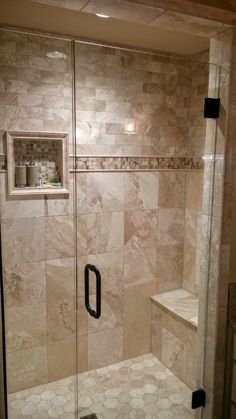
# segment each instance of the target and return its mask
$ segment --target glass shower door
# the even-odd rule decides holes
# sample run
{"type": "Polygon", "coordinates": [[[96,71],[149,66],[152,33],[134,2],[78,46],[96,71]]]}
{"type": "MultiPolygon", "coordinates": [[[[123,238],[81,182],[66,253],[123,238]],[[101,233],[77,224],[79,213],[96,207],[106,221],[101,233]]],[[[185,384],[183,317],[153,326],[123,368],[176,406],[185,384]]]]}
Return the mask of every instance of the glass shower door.
{"type": "Polygon", "coordinates": [[[183,59],[159,54],[149,54],[98,45],[75,42],[75,79],[77,222],[78,230],[77,253],[79,302],[78,319],[78,417],[94,414],[99,418],[117,418],[172,417],[176,414],[193,419],[195,413],[191,408],[192,392],[200,386],[206,387],[205,363],[206,319],[209,279],[208,275],[212,213],[213,182],[215,166],[216,121],[203,119],[204,97],[218,97],[218,67],[204,63],[208,60],[207,52],[183,59]],[[101,315],[96,317],[99,290],[96,286],[96,276],[91,269],[101,275],[101,315]],[[198,304],[201,315],[198,322],[198,304]]]}
{"type": "Polygon", "coordinates": [[[77,394],[75,390],[76,352],[76,290],[75,225],[73,175],[69,170],[73,159],[72,116],[72,68],[71,43],[66,40],[2,30],[0,34],[1,58],[0,78],[3,89],[1,93],[1,171],[0,175],[1,213],[1,237],[3,272],[3,285],[5,316],[8,411],[9,419],[18,418],[75,417],[77,394]],[[26,180],[23,171],[28,172],[28,162],[35,163],[31,166],[31,172],[36,171],[38,177],[29,188],[28,184],[33,181],[26,180]],[[22,174],[21,181],[16,179],[14,173],[16,165],[22,174]],[[7,147],[7,140],[12,153],[6,159],[7,147]],[[13,184],[13,191],[9,190],[9,183],[13,184]],[[7,174],[5,160],[9,169],[7,174]],[[68,173],[68,182],[64,181],[68,173]]]}

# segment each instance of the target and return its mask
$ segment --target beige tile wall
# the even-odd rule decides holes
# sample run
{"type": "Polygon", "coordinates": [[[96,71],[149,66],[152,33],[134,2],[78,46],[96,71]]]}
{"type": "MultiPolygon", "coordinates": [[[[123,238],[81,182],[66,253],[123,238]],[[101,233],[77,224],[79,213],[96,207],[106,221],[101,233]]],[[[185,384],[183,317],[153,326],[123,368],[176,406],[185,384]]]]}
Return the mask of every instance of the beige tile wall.
{"type": "MultiPolygon", "coordinates": [[[[13,391],[73,374],[75,363],[74,341],[76,332],[75,307],[77,303],[78,361],[80,371],[101,366],[150,351],[151,323],[150,295],[183,286],[184,244],[188,238],[195,250],[196,225],[192,221],[200,207],[201,173],[172,172],[81,173],[77,174],[77,220],[79,297],[75,302],[74,230],[73,199],[44,197],[35,199],[11,200],[6,196],[5,173],[1,173],[1,213],[3,242],[4,282],[7,316],[9,390],[13,391]],[[95,263],[100,270],[103,280],[103,309],[101,318],[97,321],[87,317],[83,302],[83,270],[86,263],[95,263]],[[183,232],[188,220],[189,230],[183,232]],[[188,179],[185,202],[186,178],[188,179]],[[189,199],[188,210],[184,210],[189,199]]],[[[187,114],[189,107],[190,81],[188,63],[178,60],[82,44],[76,45],[77,150],[78,154],[111,154],[184,156],[188,153],[189,129],[187,114]],[[127,132],[127,124],[134,124],[135,133],[131,134],[127,132]]],[[[12,129],[62,131],[71,132],[71,64],[69,44],[65,41],[3,32],[1,36],[0,101],[1,132],[12,129]],[[58,61],[47,58],[46,53],[56,49],[63,52],[67,57],[58,61]]],[[[194,291],[191,274],[185,286],[194,291]]],[[[92,289],[91,304],[96,296],[92,289]]],[[[187,265],[191,272],[191,259],[187,265]]],[[[71,176],[71,192],[73,184],[71,176]]]]}
{"type": "MultiPolygon", "coordinates": [[[[208,174],[203,180],[203,172],[192,172],[186,178],[185,213],[184,253],[183,270],[183,287],[198,296],[199,288],[202,240],[201,237],[202,224],[203,202],[203,181],[206,183],[208,179],[208,174]]],[[[193,61],[190,66],[190,72],[191,82],[189,102],[189,133],[188,152],[190,156],[196,156],[201,157],[205,155],[206,137],[206,121],[203,117],[203,108],[204,98],[208,96],[208,92],[209,76],[211,72],[211,67],[207,64],[209,60],[209,51],[205,51],[200,53],[196,54],[191,57],[193,61]]],[[[212,134],[208,136],[212,139],[212,134]]]]}
{"type": "Polygon", "coordinates": [[[191,388],[195,390],[196,382],[196,368],[197,328],[190,323],[184,322],[177,316],[165,311],[154,303],[152,303],[152,352],[159,359],[184,382],[191,388]]]}
{"type": "Polygon", "coordinates": [[[186,154],[188,138],[188,118],[187,120],[189,90],[190,86],[189,67],[185,61],[168,57],[137,53],[122,50],[76,43],[76,58],[77,136],[78,150],[79,154],[89,154],[98,155],[109,154],[132,155],[169,155],[182,156],[186,154]],[[128,131],[133,127],[133,132],[128,131]]]}
{"type": "Polygon", "coordinates": [[[212,302],[210,314],[208,311],[207,330],[208,339],[207,340],[206,355],[210,361],[214,371],[210,376],[206,369],[205,376],[206,387],[208,394],[212,393],[212,409],[214,417],[218,418],[221,417],[223,402],[223,397],[225,361],[225,348],[226,342],[227,320],[228,288],[231,274],[234,282],[234,238],[234,199],[235,177],[234,173],[235,169],[235,96],[234,92],[235,78],[235,26],[234,30],[230,30],[218,35],[211,40],[211,60],[223,66],[222,67],[219,86],[221,101],[221,117],[218,121],[216,135],[217,142],[216,146],[217,150],[217,155],[215,175],[214,179],[216,187],[213,192],[214,205],[213,206],[214,214],[212,229],[214,229],[214,242],[210,260],[212,267],[210,272],[209,281],[211,285],[210,296],[212,302]],[[215,317],[214,328],[210,328],[212,317],[215,317]],[[231,259],[232,269],[230,266],[230,258],[231,259]]]}
{"type": "MultiPolygon", "coordinates": [[[[8,386],[10,392],[63,377],[74,372],[75,364],[74,348],[75,332],[74,251],[73,232],[72,199],[45,196],[45,198],[21,198],[12,200],[7,195],[5,172],[1,174],[1,218],[3,253],[8,361],[8,386]],[[66,349],[69,358],[62,356],[66,349]]],[[[66,41],[14,33],[1,32],[0,51],[1,56],[0,81],[0,113],[1,135],[1,152],[5,152],[4,132],[8,130],[51,131],[68,131],[71,143],[72,115],[71,62],[70,43],[66,41]],[[56,50],[65,54],[64,59],[54,60],[46,55],[56,50]]]]}

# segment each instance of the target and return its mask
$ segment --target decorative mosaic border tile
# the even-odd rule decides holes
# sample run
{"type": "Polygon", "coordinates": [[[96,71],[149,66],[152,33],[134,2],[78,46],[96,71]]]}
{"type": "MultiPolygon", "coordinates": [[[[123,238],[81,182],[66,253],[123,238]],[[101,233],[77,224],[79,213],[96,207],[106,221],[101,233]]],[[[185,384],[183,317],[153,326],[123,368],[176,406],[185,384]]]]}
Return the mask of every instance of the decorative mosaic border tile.
{"type": "Polygon", "coordinates": [[[0,155],[0,172],[2,171],[6,171],[6,156],[4,155],[0,155]]]}
{"type": "Polygon", "coordinates": [[[154,170],[204,170],[204,163],[203,159],[199,158],[187,157],[178,157],[174,158],[170,157],[146,156],[129,157],[119,156],[80,156],[76,158],[76,171],[122,171],[133,170],[133,171],[154,170]]]}
{"type": "MultiPolygon", "coordinates": [[[[127,171],[129,170],[134,171],[157,170],[197,170],[201,171],[204,170],[204,160],[200,158],[190,157],[175,157],[177,158],[169,157],[147,156],[139,156],[135,157],[125,156],[78,156],[76,159],[76,171],[127,171]]],[[[0,155],[0,171],[6,171],[6,155],[0,155]]],[[[74,158],[70,155],[70,171],[73,171],[73,164],[74,158]]]]}

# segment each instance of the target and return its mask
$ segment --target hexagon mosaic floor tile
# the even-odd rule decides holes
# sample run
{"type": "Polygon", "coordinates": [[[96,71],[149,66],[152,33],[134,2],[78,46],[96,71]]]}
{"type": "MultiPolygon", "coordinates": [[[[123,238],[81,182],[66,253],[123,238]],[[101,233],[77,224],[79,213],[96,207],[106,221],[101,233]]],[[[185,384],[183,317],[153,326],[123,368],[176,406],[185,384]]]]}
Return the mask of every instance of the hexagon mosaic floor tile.
{"type": "MultiPolygon", "coordinates": [[[[79,374],[79,403],[78,418],[95,413],[98,419],[123,419],[127,418],[166,419],[193,419],[194,415],[190,408],[191,398],[191,390],[183,383],[169,370],[151,354],[141,356],[105,367],[79,374]]],[[[35,419],[50,418],[57,418],[70,419],[75,418],[75,404],[74,395],[75,383],[74,376],[22,391],[9,395],[9,419],[22,419],[31,418],[35,419]]]]}

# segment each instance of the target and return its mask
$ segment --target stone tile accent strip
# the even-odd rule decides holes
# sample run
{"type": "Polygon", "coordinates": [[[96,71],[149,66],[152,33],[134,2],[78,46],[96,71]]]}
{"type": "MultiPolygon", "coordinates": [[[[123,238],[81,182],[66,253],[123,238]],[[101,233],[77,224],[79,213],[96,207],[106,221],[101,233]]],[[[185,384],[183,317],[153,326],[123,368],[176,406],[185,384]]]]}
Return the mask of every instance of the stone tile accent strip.
{"type": "MultiPolygon", "coordinates": [[[[76,165],[77,171],[126,171],[130,170],[134,171],[153,170],[191,170],[204,171],[204,160],[200,158],[190,157],[177,157],[179,158],[171,157],[147,156],[148,157],[138,156],[78,156],[76,159],[76,165]]],[[[7,163],[5,155],[0,155],[0,171],[5,171],[7,163]]],[[[70,156],[70,171],[73,171],[73,162],[74,156],[70,156]]]]}
{"type": "MultiPolygon", "coordinates": [[[[76,165],[77,171],[125,171],[130,170],[134,171],[155,170],[204,170],[204,162],[202,158],[180,157],[177,158],[173,157],[169,157],[149,156],[145,157],[141,156],[125,156],[78,156],[76,159],[76,165]]],[[[73,170],[72,166],[69,167],[73,170]]]]}

